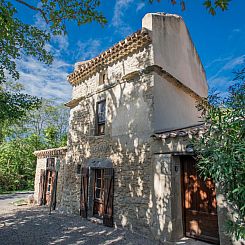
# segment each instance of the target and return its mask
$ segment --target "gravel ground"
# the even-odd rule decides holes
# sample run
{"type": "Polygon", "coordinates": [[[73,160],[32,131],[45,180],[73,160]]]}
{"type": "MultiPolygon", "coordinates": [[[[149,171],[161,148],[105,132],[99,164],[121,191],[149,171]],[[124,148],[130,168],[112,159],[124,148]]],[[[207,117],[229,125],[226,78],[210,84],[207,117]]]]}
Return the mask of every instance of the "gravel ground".
{"type": "MultiPolygon", "coordinates": [[[[102,225],[91,223],[93,222],[83,219],[77,215],[71,215],[61,214],[54,211],[49,215],[48,207],[24,206],[17,207],[10,203],[20,199],[24,199],[31,193],[22,193],[20,194],[0,195],[0,245],[47,245],[51,244],[68,245],[78,244],[91,245],[156,245],[160,243],[144,238],[144,237],[124,229],[106,227],[102,225]]],[[[182,245],[207,245],[206,243],[186,238],[184,238],[174,244],[182,245]]]]}
{"type": "Polygon", "coordinates": [[[159,244],[155,242],[138,235],[125,230],[106,227],[102,225],[95,224],[89,221],[81,219],[80,216],[59,214],[55,211],[49,216],[47,208],[33,207],[32,208],[21,210],[7,214],[2,215],[0,218],[0,245],[35,245],[58,244],[70,244],[103,245],[109,245],[113,244],[122,245],[140,245],[144,244],[148,245],[159,244]]]}

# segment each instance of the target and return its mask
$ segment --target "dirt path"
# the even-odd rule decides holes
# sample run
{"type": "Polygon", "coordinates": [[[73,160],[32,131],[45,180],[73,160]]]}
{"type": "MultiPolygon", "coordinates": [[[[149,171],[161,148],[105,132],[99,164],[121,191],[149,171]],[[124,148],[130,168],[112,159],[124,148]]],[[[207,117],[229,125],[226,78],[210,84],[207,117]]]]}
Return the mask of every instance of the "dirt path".
{"type": "Polygon", "coordinates": [[[29,191],[27,192],[8,194],[6,194],[0,195],[0,214],[8,213],[11,212],[24,209],[25,208],[27,208],[27,206],[16,206],[12,203],[18,201],[18,200],[27,199],[29,195],[33,194],[33,192],[29,191]]]}

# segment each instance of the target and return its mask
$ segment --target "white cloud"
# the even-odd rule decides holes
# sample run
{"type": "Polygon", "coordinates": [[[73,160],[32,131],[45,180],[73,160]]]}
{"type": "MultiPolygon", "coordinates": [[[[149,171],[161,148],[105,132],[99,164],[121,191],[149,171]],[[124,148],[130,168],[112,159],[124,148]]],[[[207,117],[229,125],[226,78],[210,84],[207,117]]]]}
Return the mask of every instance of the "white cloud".
{"type": "Polygon", "coordinates": [[[245,54],[236,57],[224,58],[225,59],[220,58],[216,59],[209,64],[211,70],[215,64],[216,72],[216,73],[210,76],[208,80],[209,87],[211,91],[214,91],[219,93],[223,97],[227,95],[228,88],[235,83],[233,80],[234,76],[235,75],[231,72],[240,67],[240,65],[244,64],[245,60],[245,54]]]}
{"type": "MultiPolygon", "coordinates": [[[[73,64],[70,64],[65,61],[65,55],[69,54],[69,41],[67,36],[51,36],[51,42],[46,44],[45,49],[52,53],[54,58],[52,65],[47,65],[30,56],[23,55],[20,60],[16,60],[17,69],[20,74],[20,78],[18,82],[23,83],[25,90],[25,92],[31,95],[48,99],[54,99],[58,103],[63,103],[71,99],[72,86],[68,83],[67,78],[68,73],[72,71],[73,64]]],[[[43,30],[48,30],[48,27],[44,20],[37,14],[35,17],[35,21],[34,25],[43,30]]]]}
{"type": "Polygon", "coordinates": [[[237,37],[242,35],[242,30],[238,28],[234,28],[231,32],[229,36],[228,35],[228,40],[232,41],[232,39],[237,39],[237,37]]]}
{"type": "Polygon", "coordinates": [[[123,36],[126,36],[132,32],[132,28],[130,27],[128,23],[124,22],[123,17],[124,19],[124,13],[126,13],[128,8],[134,1],[132,0],[117,0],[114,8],[114,12],[112,20],[112,26],[117,29],[115,30],[118,32],[123,36]]]}
{"type": "MultiPolygon", "coordinates": [[[[237,66],[238,68],[240,64],[241,66],[245,61],[245,54],[237,57],[234,57],[229,59],[225,59],[228,60],[228,61],[222,64],[222,65],[215,74],[210,77],[210,80],[214,80],[214,79],[219,77],[222,72],[229,71],[233,71],[237,66]]],[[[220,63],[220,60],[219,61],[220,63]]]]}
{"type": "Polygon", "coordinates": [[[146,4],[144,3],[146,2],[141,2],[137,4],[136,11],[137,12],[144,8],[146,4]]]}
{"type": "Polygon", "coordinates": [[[96,40],[90,39],[85,42],[78,41],[77,45],[76,52],[74,55],[74,59],[78,61],[81,61],[88,60],[96,56],[102,51],[101,42],[100,40],[96,40]]]}
{"type": "Polygon", "coordinates": [[[20,73],[20,78],[19,82],[23,84],[27,93],[35,96],[44,98],[53,99],[59,103],[63,103],[69,100],[71,96],[71,87],[67,81],[68,70],[71,70],[72,65],[67,63],[61,59],[54,59],[53,63],[49,66],[42,63],[33,58],[28,56],[29,57],[24,57],[20,60],[17,61],[17,66],[20,73]]]}
{"type": "Polygon", "coordinates": [[[228,93],[228,89],[232,84],[233,86],[234,82],[230,77],[222,76],[221,77],[213,78],[215,79],[210,79],[208,80],[209,88],[211,94],[214,93],[214,92],[219,94],[219,96],[224,97],[226,97],[228,93]]]}
{"type": "Polygon", "coordinates": [[[63,35],[61,36],[56,36],[52,37],[52,38],[51,42],[56,45],[57,45],[59,51],[62,51],[60,52],[64,51],[66,52],[68,50],[69,46],[68,36],[66,34],[65,36],[63,35]]]}
{"type": "Polygon", "coordinates": [[[232,59],[227,63],[224,65],[223,70],[231,70],[240,65],[244,63],[245,61],[245,55],[241,55],[243,56],[236,57],[232,59]]]}
{"type": "Polygon", "coordinates": [[[209,69],[207,68],[212,67],[216,64],[216,65],[222,63],[226,62],[224,61],[228,61],[233,57],[230,56],[228,57],[223,58],[221,57],[222,58],[217,58],[213,60],[206,65],[205,64],[205,69],[209,69]]]}

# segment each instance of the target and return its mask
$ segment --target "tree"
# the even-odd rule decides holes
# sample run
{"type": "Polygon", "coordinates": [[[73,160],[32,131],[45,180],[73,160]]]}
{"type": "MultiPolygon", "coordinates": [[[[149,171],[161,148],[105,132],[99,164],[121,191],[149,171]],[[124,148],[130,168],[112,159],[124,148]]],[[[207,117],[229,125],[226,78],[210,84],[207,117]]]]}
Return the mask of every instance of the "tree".
{"type": "Polygon", "coordinates": [[[227,230],[230,234],[234,235],[236,239],[240,238],[245,239],[245,155],[245,79],[244,81],[245,71],[244,68],[236,75],[236,84],[230,87],[227,97],[223,99],[216,94],[209,97],[209,100],[204,100],[202,104],[199,105],[203,113],[204,120],[208,126],[207,130],[201,138],[194,141],[194,144],[198,161],[198,168],[205,177],[212,177],[217,184],[219,191],[224,195],[230,207],[234,212],[236,216],[234,220],[227,221],[227,230]]]}
{"type": "Polygon", "coordinates": [[[16,66],[16,60],[21,59],[23,55],[30,55],[47,64],[51,63],[53,59],[52,53],[45,48],[47,44],[51,40],[51,36],[66,34],[66,21],[74,21],[78,26],[89,22],[96,21],[102,25],[107,22],[102,13],[97,10],[97,8],[100,4],[100,0],[71,0],[67,1],[59,0],[41,0],[37,6],[24,0],[6,1],[8,0],[0,0],[0,118],[2,119],[0,123],[0,141],[1,143],[3,125],[6,120],[19,119],[25,115],[26,111],[38,105],[39,101],[37,98],[21,93],[11,93],[7,90],[4,89],[2,84],[12,80],[19,80],[19,73],[16,66]],[[36,26],[24,23],[18,16],[20,6],[25,7],[42,18],[46,24],[45,30],[36,26]]]}
{"type": "Polygon", "coordinates": [[[41,138],[43,143],[43,147],[48,148],[58,147],[66,145],[67,131],[68,128],[69,110],[62,105],[54,105],[53,101],[47,100],[42,100],[42,104],[37,110],[33,110],[29,112],[25,119],[25,126],[28,130],[29,133],[34,134],[41,138]]]}
{"type": "Polygon", "coordinates": [[[23,88],[19,83],[12,83],[8,82],[1,86],[0,87],[0,144],[3,140],[5,135],[4,130],[6,130],[7,125],[17,123],[18,120],[26,115],[28,111],[38,108],[40,105],[40,99],[37,98],[21,92],[23,88]]]}
{"type": "Polygon", "coordinates": [[[42,100],[40,107],[27,111],[22,117],[12,121],[8,120],[5,121],[5,128],[0,146],[0,192],[4,191],[26,189],[32,189],[33,187],[36,164],[36,157],[32,154],[36,150],[57,147],[66,145],[67,138],[68,118],[69,111],[62,106],[57,106],[51,101],[42,100]]]}
{"type": "Polygon", "coordinates": [[[53,58],[51,53],[45,49],[45,45],[49,42],[52,35],[62,35],[66,33],[66,21],[72,21],[76,22],[78,26],[89,22],[96,21],[102,24],[107,22],[101,13],[97,9],[100,3],[100,0],[71,0],[67,1],[59,0],[41,0],[37,7],[23,0],[8,1],[4,0],[0,0],[0,70],[0,84],[8,80],[9,76],[16,81],[20,77],[16,67],[15,59],[21,59],[22,55],[30,55],[37,58],[38,60],[47,64],[51,63],[53,58]],[[45,31],[33,25],[23,23],[17,16],[18,12],[18,9],[21,5],[40,15],[47,25],[45,31]]]}
{"type": "MultiPolygon", "coordinates": [[[[223,11],[227,10],[231,1],[232,0],[203,0],[203,5],[204,5],[211,15],[215,15],[217,9],[221,9],[223,11]]],[[[175,4],[179,3],[181,7],[182,10],[185,10],[186,8],[186,1],[184,0],[171,0],[171,4],[175,5],[175,4]]],[[[149,0],[150,3],[153,3],[155,0],[149,0]]],[[[159,2],[162,0],[157,0],[159,2]]]]}
{"type": "Polygon", "coordinates": [[[36,135],[32,135],[25,138],[15,138],[14,140],[8,141],[3,142],[0,146],[0,192],[5,191],[33,189],[34,180],[36,163],[36,158],[33,153],[36,149],[35,150],[36,135]]]}

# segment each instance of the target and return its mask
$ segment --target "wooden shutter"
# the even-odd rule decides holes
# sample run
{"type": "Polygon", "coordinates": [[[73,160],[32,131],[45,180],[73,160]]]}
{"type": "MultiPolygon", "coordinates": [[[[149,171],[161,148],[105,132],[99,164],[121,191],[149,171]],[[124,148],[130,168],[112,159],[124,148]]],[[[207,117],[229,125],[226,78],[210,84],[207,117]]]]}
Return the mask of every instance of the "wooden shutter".
{"type": "Polygon", "coordinates": [[[44,198],[45,192],[44,194],[45,189],[46,177],[46,171],[43,169],[41,169],[40,174],[39,188],[38,199],[38,205],[43,205],[44,203],[44,198]]]}
{"type": "Polygon", "coordinates": [[[52,204],[52,209],[55,210],[56,204],[56,198],[57,184],[58,172],[54,171],[52,171],[52,197],[51,201],[52,199],[52,203],[51,206],[52,204]]]}
{"type": "Polygon", "coordinates": [[[106,226],[113,227],[113,203],[114,185],[114,172],[113,168],[108,168],[104,169],[104,207],[103,224],[106,226]]]}
{"type": "Polygon", "coordinates": [[[87,205],[88,199],[88,185],[89,173],[89,169],[87,168],[82,168],[81,171],[81,187],[80,204],[80,214],[83,218],[87,218],[87,213],[88,203],[87,205]]]}

